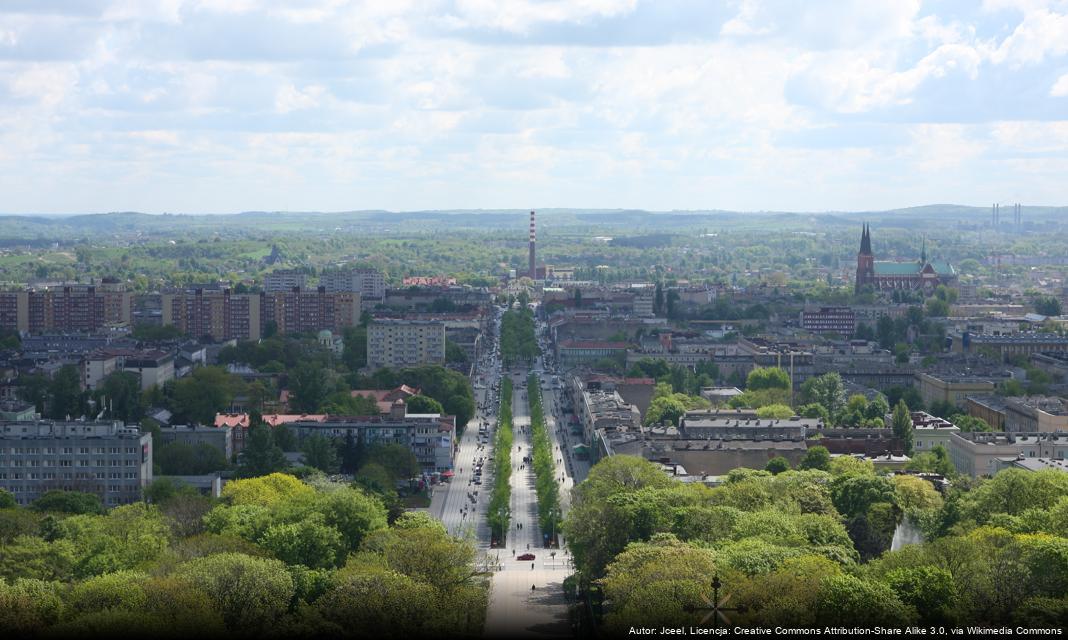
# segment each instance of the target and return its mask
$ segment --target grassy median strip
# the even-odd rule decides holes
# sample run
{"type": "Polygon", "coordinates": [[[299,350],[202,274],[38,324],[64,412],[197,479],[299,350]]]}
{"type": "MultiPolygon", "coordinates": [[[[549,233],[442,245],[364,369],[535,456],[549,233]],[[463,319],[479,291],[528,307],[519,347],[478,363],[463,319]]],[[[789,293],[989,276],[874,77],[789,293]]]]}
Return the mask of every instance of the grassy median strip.
{"type": "Polygon", "coordinates": [[[506,377],[501,382],[501,403],[499,412],[493,460],[494,476],[494,486],[488,509],[488,521],[491,528],[493,544],[498,547],[506,547],[506,538],[510,524],[510,478],[512,470],[511,461],[511,448],[513,444],[512,417],[512,381],[506,377]]]}
{"type": "Polygon", "coordinates": [[[531,373],[528,377],[527,391],[531,417],[532,453],[532,465],[535,472],[535,484],[538,504],[539,522],[544,538],[554,545],[560,519],[559,484],[556,474],[552,441],[549,436],[544,418],[540,384],[537,374],[531,373]]]}

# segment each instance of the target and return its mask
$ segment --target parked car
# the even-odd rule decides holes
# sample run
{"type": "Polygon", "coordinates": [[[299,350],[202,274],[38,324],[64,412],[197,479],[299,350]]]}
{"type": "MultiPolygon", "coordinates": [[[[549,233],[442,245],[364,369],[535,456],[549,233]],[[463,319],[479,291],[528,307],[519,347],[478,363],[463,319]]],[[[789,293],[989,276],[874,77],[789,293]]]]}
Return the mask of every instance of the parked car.
{"type": "Polygon", "coordinates": [[[536,559],[535,554],[525,553],[517,557],[517,560],[522,561],[532,561],[536,559]]]}

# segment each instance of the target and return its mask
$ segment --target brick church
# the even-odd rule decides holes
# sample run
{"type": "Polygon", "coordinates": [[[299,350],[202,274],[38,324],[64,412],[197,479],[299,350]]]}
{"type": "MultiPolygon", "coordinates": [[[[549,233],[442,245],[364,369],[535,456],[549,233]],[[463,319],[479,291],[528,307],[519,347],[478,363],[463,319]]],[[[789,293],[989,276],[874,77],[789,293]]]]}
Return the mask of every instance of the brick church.
{"type": "Polygon", "coordinates": [[[869,226],[865,224],[862,232],[861,245],[857,258],[857,266],[855,292],[859,293],[867,285],[878,291],[909,290],[932,290],[941,284],[953,287],[957,285],[957,274],[953,267],[947,262],[928,261],[925,240],[918,260],[905,262],[876,261],[872,252],[869,226]]]}

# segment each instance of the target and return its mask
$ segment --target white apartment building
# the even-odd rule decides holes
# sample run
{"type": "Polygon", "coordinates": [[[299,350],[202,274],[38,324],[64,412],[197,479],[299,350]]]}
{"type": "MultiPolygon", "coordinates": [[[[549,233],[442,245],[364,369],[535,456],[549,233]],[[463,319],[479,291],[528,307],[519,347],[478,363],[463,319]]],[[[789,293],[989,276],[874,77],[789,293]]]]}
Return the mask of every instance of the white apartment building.
{"type": "Polygon", "coordinates": [[[295,287],[306,288],[307,284],[307,277],[305,273],[293,270],[277,270],[270,273],[266,274],[264,284],[264,291],[270,293],[290,291],[295,287]]]}
{"type": "Polygon", "coordinates": [[[367,364],[369,369],[376,369],[384,367],[399,368],[431,364],[443,364],[445,359],[445,323],[441,321],[427,321],[382,319],[373,321],[368,327],[367,338],[367,364]]]}
{"type": "Polygon", "coordinates": [[[363,299],[384,299],[386,287],[384,275],[380,271],[373,269],[363,268],[361,269],[347,269],[336,271],[324,271],[321,276],[319,286],[324,287],[327,293],[348,292],[355,292],[360,293],[363,299]]]}
{"type": "Polygon", "coordinates": [[[19,504],[26,505],[50,490],[80,491],[99,495],[106,507],[140,501],[144,487],[152,481],[153,450],[151,433],[141,433],[137,426],[128,427],[117,421],[89,422],[32,421],[32,422],[0,422],[0,487],[12,493],[19,504]]]}

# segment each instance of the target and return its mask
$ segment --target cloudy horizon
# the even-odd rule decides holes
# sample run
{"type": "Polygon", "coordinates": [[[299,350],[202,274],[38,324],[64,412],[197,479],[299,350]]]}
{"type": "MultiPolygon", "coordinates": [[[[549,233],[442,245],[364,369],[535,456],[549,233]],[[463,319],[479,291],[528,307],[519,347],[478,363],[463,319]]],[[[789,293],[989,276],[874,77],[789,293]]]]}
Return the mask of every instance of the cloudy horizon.
{"type": "Polygon", "coordinates": [[[1068,174],[1068,0],[873,0],[845,2],[662,0],[394,0],[389,2],[218,0],[85,0],[8,0],[0,6],[0,187],[4,211],[50,213],[94,211],[184,212],[511,209],[530,207],[819,211],[880,210],[934,203],[1068,205],[1063,176],[1068,174]]]}

